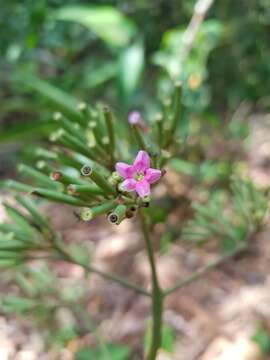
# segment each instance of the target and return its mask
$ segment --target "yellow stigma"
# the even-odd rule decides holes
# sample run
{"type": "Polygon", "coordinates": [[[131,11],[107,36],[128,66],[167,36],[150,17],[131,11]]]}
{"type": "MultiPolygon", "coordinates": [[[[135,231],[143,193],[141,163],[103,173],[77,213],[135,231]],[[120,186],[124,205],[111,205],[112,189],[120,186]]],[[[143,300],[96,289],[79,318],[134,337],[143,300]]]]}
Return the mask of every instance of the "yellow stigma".
{"type": "Polygon", "coordinates": [[[135,175],[135,179],[138,181],[140,181],[144,179],[144,174],[140,173],[138,173],[135,175]]]}

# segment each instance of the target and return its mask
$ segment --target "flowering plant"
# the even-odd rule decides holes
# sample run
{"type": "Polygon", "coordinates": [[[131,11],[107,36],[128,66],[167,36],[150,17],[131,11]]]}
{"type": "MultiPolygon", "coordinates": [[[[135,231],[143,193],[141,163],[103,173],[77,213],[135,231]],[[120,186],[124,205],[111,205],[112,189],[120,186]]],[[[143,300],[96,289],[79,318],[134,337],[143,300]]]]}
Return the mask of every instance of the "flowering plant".
{"type": "MultiPolygon", "coordinates": [[[[57,111],[54,115],[55,129],[50,135],[50,139],[53,144],[50,149],[36,148],[34,154],[37,161],[34,167],[24,164],[18,165],[18,171],[27,183],[10,180],[4,182],[4,187],[16,192],[17,207],[5,202],[6,211],[13,222],[0,224],[0,266],[5,267],[20,265],[35,258],[44,257],[54,260],[62,260],[79,265],[89,272],[93,272],[106,279],[117,283],[137,293],[150,299],[152,319],[151,342],[146,355],[147,360],[155,360],[162,345],[162,331],[164,299],[170,294],[197,279],[208,271],[244,250],[248,245],[248,240],[261,226],[268,208],[265,194],[248,181],[236,181],[232,183],[233,204],[229,212],[222,213],[229,200],[215,198],[205,205],[194,204],[194,218],[183,230],[183,234],[193,241],[202,242],[213,237],[220,239],[226,251],[225,255],[210,263],[168,289],[161,288],[157,270],[152,234],[154,220],[151,213],[152,189],[165,174],[165,168],[171,160],[179,160],[179,147],[181,143],[179,128],[182,118],[182,87],[180,81],[172,82],[173,91],[164,102],[157,105],[159,111],[149,119],[145,119],[141,112],[135,110],[121,120],[119,114],[114,114],[108,106],[98,104],[89,106],[84,103],[79,103],[68,95],[41,80],[31,81],[31,87],[47,98],[57,111]],[[42,215],[32,198],[36,196],[54,202],[67,204],[80,210],[75,212],[81,221],[90,221],[99,216],[105,216],[110,224],[118,225],[132,218],[139,223],[151,272],[151,289],[148,290],[117,275],[105,272],[94,267],[87,256],[77,257],[70,251],[59,233],[55,232],[47,218],[42,215]]],[[[183,52],[186,58],[191,47],[190,39],[195,38],[192,25],[185,34],[187,50],[183,52]]],[[[195,14],[195,20],[190,23],[201,22],[206,11],[199,8],[200,12],[195,14]]],[[[212,1],[207,1],[208,7],[212,1]]]]}
{"type": "MultiPolygon", "coordinates": [[[[155,260],[150,233],[151,221],[146,209],[151,203],[151,187],[158,182],[165,173],[164,166],[175,151],[178,136],[177,125],[180,119],[181,99],[181,84],[176,84],[169,111],[168,108],[155,117],[154,124],[150,127],[143,119],[139,112],[131,113],[127,122],[130,127],[130,132],[121,137],[117,136],[121,131],[122,124],[116,121],[116,117],[107,106],[100,106],[90,107],[83,103],[79,104],[77,108],[70,107],[70,104],[54,97],[52,100],[58,111],[53,115],[58,128],[49,136],[54,146],[49,150],[41,148],[36,149],[37,165],[36,169],[24,164],[19,165],[18,170],[23,177],[30,180],[30,185],[12,180],[6,181],[5,186],[13,191],[26,193],[26,198],[19,196],[17,200],[34,218],[27,221],[39,224],[40,234],[44,236],[50,245],[42,251],[58,253],[60,257],[67,261],[79,264],[89,271],[93,271],[109,280],[117,282],[151,299],[153,322],[151,346],[147,355],[147,359],[151,360],[156,358],[158,350],[161,345],[161,334],[163,299],[166,293],[161,290],[157,274],[155,260]],[[100,215],[105,215],[110,223],[118,225],[124,220],[132,218],[138,215],[145,241],[152,277],[152,288],[150,292],[136,284],[131,283],[115,275],[103,272],[93,267],[86,261],[80,261],[67,250],[60,235],[55,233],[30,202],[28,198],[29,194],[56,202],[65,203],[79,208],[79,218],[84,221],[90,221],[100,215]],[[126,142],[130,136],[132,142],[126,142]],[[132,163],[132,154],[136,156],[132,163]],[[123,158],[126,162],[120,162],[123,158]]],[[[19,262],[32,259],[35,252],[42,250],[30,243],[24,248],[19,262]]],[[[16,220],[25,216],[15,208],[11,210],[17,214],[16,220]]]]}
{"type": "MultiPolygon", "coordinates": [[[[161,288],[156,268],[156,263],[151,236],[152,226],[151,212],[147,208],[151,203],[151,189],[165,174],[164,168],[170,159],[177,156],[178,142],[178,124],[181,120],[181,86],[176,84],[170,107],[163,110],[155,119],[151,127],[146,123],[138,112],[129,116],[130,132],[120,137],[121,128],[117,118],[107,106],[89,107],[83,103],[74,108],[61,100],[53,98],[53,102],[59,111],[53,115],[58,128],[49,136],[54,146],[49,150],[41,148],[36,149],[37,164],[36,168],[23,164],[19,165],[18,170],[25,178],[31,180],[27,184],[11,180],[5,181],[5,187],[17,192],[23,192],[26,196],[16,196],[17,202],[28,214],[9,204],[5,204],[7,212],[15,222],[14,227],[10,224],[0,224],[0,230],[5,233],[4,240],[0,241],[0,266],[17,266],[44,253],[49,257],[57,255],[59,259],[78,264],[88,271],[94,272],[108,280],[116,282],[142,295],[150,298],[152,305],[152,328],[151,343],[145,359],[155,360],[162,343],[162,324],[163,304],[166,296],[201,276],[206,272],[246,248],[247,244],[246,239],[259,228],[263,221],[267,206],[264,195],[251,184],[247,182],[239,185],[235,194],[236,205],[230,218],[219,217],[219,223],[215,225],[217,206],[196,207],[197,214],[191,224],[184,229],[183,233],[194,240],[221,234],[220,227],[224,226],[225,241],[230,238],[236,246],[219,259],[194,273],[171,288],[165,289],[161,288]],[[87,257],[79,258],[75,256],[67,249],[61,236],[52,229],[48,220],[41,215],[33,202],[29,198],[29,194],[48,199],[50,201],[63,203],[79,208],[79,218],[84,221],[90,221],[99,215],[105,215],[110,223],[118,225],[124,220],[138,216],[151,271],[151,290],[149,291],[114,274],[107,273],[92,266],[87,257]],[[244,232],[247,215],[240,205],[243,197],[246,202],[256,198],[257,202],[248,216],[251,227],[248,232],[244,232]],[[132,153],[135,159],[132,163],[132,153]]],[[[219,202],[220,209],[224,206],[219,202]]]]}

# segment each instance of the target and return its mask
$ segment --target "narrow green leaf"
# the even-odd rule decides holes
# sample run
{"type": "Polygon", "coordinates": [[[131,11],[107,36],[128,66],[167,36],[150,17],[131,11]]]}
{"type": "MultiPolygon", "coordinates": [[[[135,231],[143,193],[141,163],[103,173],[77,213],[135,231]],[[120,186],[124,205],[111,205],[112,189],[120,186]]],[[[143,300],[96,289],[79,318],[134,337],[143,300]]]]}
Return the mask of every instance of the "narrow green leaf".
{"type": "Polygon", "coordinates": [[[35,188],[32,194],[35,195],[45,198],[46,198],[52,201],[69,204],[75,206],[85,206],[90,205],[85,202],[81,200],[76,198],[69,195],[64,194],[56,191],[39,188],[35,188]]]}
{"type": "Polygon", "coordinates": [[[8,215],[15,223],[16,224],[26,233],[29,233],[30,237],[33,233],[33,229],[34,230],[29,223],[29,219],[22,213],[17,209],[5,203],[3,204],[8,215]]]}
{"type": "Polygon", "coordinates": [[[20,123],[19,122],[14,125],[10,126],[6,129],[0,133],[0,143],[8,143],[20,141],[23,141],[29,138],[33,139],[34,137],[35,139],[39,136],[47,135],[56,128],[56,124],[49,120],[47,121],[24,121],[20,123]]]}
{"type": "Polygon", "coordinates": [[[29,166],[24,164],[20,164],[18,167],[18,171],[26,177],[32,180],[34,179],[37,183],[39,185],[50,188],[51,189],[60,190],[61,188],[60,184],[53,181],[46,175],[39,171],[29,166]]]}
{"type": "Polygon", "coordinates": [[[17,181],[11,180],[5,180],[7,181],[3,181],[0,185],[0,187],[4,189],[7,188],[11,190],[17,191],[20,192],[26,192],[28,193],[32,191],[33,189],[33,187],[17,181]]]}
{"type": "Polygon", "coordinates": [[[47,99],[50,104],[57,110],[61,112],[68,117],[76,122],[81,123],[85,123],[82,115],[78,109],[78,102],[71,96],[66,93],[55,86],[45,81],[32,76],[28,77],[18,79],[21,81],[32,89],[34,90],[47,99]]]}
{"type": "Polygon", "coordinates": [[[51,16],[57,20],[77,22],[86,27],[93,32],[109,45],[114,46],[125,46],[136,31],[135,25],[127,18],[115,8],[110,6],[94,6],[73,5],[69,6],[65,6],[59,9],[51,16]]]}
{"type": "Polygon", "coordinates": [[[29,197],[15,196],[16,200],[31,214],[33,222],[40,226],[41,228],[43,227],[47,228],[49,225],[47,219],[45,219],[45,217],[41,215],[34,203],[29,197]]]}
{"type": "Polygon", "coordinates": [[[144,63],[144,50],[142,40],[133,44],[129,47],[123,50],[120,56],[119,64],[120,86],[124,97],[128,99],[137,90],[141,76],[143,71],[144,63]]]}

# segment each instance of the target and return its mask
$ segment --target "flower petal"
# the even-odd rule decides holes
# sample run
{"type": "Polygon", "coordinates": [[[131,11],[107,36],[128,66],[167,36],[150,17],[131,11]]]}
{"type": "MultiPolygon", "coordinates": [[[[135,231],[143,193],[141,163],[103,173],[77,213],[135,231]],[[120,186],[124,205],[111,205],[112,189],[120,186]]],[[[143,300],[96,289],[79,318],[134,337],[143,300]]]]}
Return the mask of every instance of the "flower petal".
{"type": "Polygon", "coordinates": [[[150,166],[150,158],[147,152],[142,150],[140,151],[139,151],[137,155],[133,164],[133,166],[137,172],[143,172],[147,170],[150,166]]]}
{"type": "Polygon", "coordinates": [[[135,172],[135,171],[133,166],[122,162],[117,162],[115,168],[119,175],[123,177],[124,178],[132,178],[135,172]]]}
{"type": "Polygon", "coordinates": [[[136,183],[136,190],[137,194],[141,197],[144,197],[150,195],[150,185],[146,180],[142,180],[136,183]]]}
{"type": "Polygon", "coordinates": [[[139,111],[133,111],[129,113],[128,117],[128,121],[130,125],[134,125],[139,124],[141,119],[141,115],[139,111]]]}
{"type": "Polygon", "coordinates": [[[157,169],[150,168],[146,170],[145,179],[145,180],[151,184],[154,183],[160,179],[161,175],[161,171],[157,169]]]}
{"type": "Polygon", "coordinates": [[[135,179],[129,179],[131,178],[127,179],[121,183],[120,187],[124,190],[130,192],[130,191],[134,191],[136,189],[136,185],[137,183],[135,179]]]}

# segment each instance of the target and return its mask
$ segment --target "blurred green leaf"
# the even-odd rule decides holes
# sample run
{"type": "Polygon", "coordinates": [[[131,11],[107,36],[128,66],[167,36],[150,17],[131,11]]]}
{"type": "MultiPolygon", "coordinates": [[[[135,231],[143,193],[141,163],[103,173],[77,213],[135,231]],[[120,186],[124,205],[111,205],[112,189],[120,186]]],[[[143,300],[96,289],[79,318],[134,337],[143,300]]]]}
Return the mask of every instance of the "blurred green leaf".
{"type": "MultiPolygon", "coordinates": [[[[108,350],[108,360],[128,360],[130,351],[128,347],[126,346],[114,344],[103,344],[106,345],[106,349],[108,350]]],[[[75,360],[107,360],[104,356],[104,350],[85,347],[86,348],[82,348],[76,353],[75,360]]]]}
{"type": "MultiPolygon", "coordinates": [[[[169,325],[163,324],[162,329],[162,341],[161,348],[167,352],[171,354],[174,350],[175,340],[175,334],[173,330],[169,325]]],[[[150,347],[151,341],[151,321],[149,321],[146,333],[145,334],[144,342],[145,352],[146,354],[150,347]]]]}
{"type": "Polygon", "coordinates": [[[29,237],[33,236],[33,228],[30,224],[30,219],[22,213],[15,208],[5,203],[3,204],[6,212],[10,219],[13,220],[16,225],[21,228],[23,232],[29,235],[29,237]]]}
{"type": "Polygon", "coordinates": [[[174,351],[175,343],[175,333],[171,327],[165,324],[163,327],[162,334],[162,350],[163,348],[166,352],[171,353],[174,351]]]}
{"type": "Polygon", "coordinates": [[[77,244],[72,244],[69,248],[69,252],[73,255],[71,256],[79,262],[77,263],[85,264],[86,266],[88,265],[90,260],[90,256],[88,248],[85,246],[77,244]]]}
{"type": "Polygon", "coordinates": [[[86,27],[93,32],[109,45],[114,46],[123,46],[127,45],[131,38],[136,32],[136,28],[132,21],[126,17],[114,7],[108,6],[90,6],[75,5],[71,6],[65,6],[61,8],[53,14],[53,18],[57,20],[68,21],[74,21],[86,27]]]}
{"type": "Polygon", "coordinates": [[[43,135],[47,135],[54,130],[56,126],[54,122],[50,120],[46,121],[37,121],[34,120],[30,121],[24,121],[11,126],[6,129],[0,133],[0,143],[8,143],[15,142],[23,140],[30,138],[35,138],[39,137],[43,135]]]}
{"type": "Polygon", "coordinates": [[[68,117],[80,123],[83,119],[81,114],[78,109],[78,103],[75,98],[74,98],[65,92],[53,85],[45,81],[33,76],[29,76],[25,77],[21,76],[16,80],[21,82],[27,86],[31,89],[39,93],[43,97],[48,100],[48,101],[54,108],[54,110],[58,110],[68,117]]]}
{"type": "Polygon", "coordinates": [[[219,240],[222,251],[229,253],[239,245],[249,240],[249,236],[260,229],[262,225],[268,209],[268,199],[264,190],[260,189],[249,179],[244,180],[237,178],[233,178],[231,185],[231,194],[220,190],[213,191],[209,197],[207,202],[203,204],[193,203],[192,206],[195,211],[194,218],[189,221],[182,231],[182,236],[189,240],[202,244],[212,239],[219,240]]]}
{"type": "Polygon", "coordinates": [[[172,243],[172,238],[173,240],[172,233],[168,231],[162,235],[160,239],[160,249],[161,253],[165,253],[169,250],[170,246],[172,243]]]}
{"type": "Polygon", "coordinates": [[[198,171],[197,167],[196,165],[192,163],[181,159],[175,158],[171,160],[170,160],[169,164],[172,168],[174,170],[185,175],[191,176],[195,176],[198,171]]]}
{"type": "Polygon", "coordinates": [[[119,65],[114,62],[106,62],[99,67],[94,69],[96,70],[95,71],[91,71],[87,74],[86,74],[84,79],[85,85],[88,88],[95,88],[101,85],[110,80],[116,76],[118,72],[118,66],[119,65]]]}
{"type": "Polygon", "coordinates": [[[134,92],[138,86],[143,69],[144,65],[144,51],[143,44],[140,40],[124,50],[123,51],[120,56],[119,65],[119,71],[120,87],[123,94],[128,99],[134,92]]]}
{"type": "Polygon", "coordinates": [[[61,329],[55,334],[53,334],[53,341],[57,343],[62,346],[64,346],[69,342],[74,339],[79,335],[74,327],[65,327],[61,329]]]}
{"type": "Polygon", "coordinates": [[[252,338],[252,340],[256,342],[260,348],[262,353],[265,355],[268,355],[270,351],[270,337],[268,332],[262,327],[260,327],[257,331],[252,338]]]}
{"type": "Polygon", "coordinates": [[[30,311],[32,309],[36,306],[36,302],[33,300],[26,298],[9,295],[11,296],[6,296],[2,301],[2,306],[5,312],[11,313],[15,312],[22,313],[26,311],[30,311]]]}

